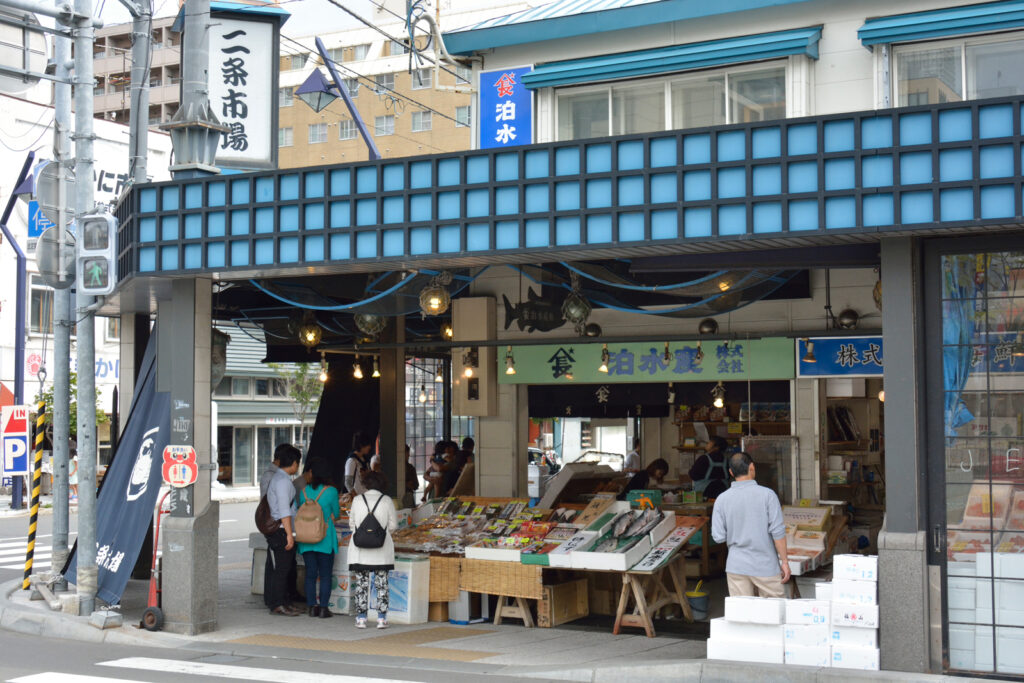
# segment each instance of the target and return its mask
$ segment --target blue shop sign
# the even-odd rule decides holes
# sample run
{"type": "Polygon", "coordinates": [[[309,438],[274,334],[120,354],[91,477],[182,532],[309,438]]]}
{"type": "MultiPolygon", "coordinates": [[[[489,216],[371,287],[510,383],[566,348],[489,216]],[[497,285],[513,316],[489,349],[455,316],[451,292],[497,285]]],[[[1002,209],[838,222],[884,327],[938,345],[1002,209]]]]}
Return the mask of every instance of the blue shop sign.
{"type": "Polygon", "coordinates": [[[480,141],[479,148],[484,149],[509,147],[533,143],[533,92],[521,83],[522,76],[532,71],[532,66],[514,68],[479,72],[480,97],[479,122],[480,141]]]}
{"type": "Polygon", "coordinates": [[[883,375],[883,341],[881,336],[869,336],[865,337],[834,337],[798,339],[796,343],[797,377],[866,377],[883,375]]]}

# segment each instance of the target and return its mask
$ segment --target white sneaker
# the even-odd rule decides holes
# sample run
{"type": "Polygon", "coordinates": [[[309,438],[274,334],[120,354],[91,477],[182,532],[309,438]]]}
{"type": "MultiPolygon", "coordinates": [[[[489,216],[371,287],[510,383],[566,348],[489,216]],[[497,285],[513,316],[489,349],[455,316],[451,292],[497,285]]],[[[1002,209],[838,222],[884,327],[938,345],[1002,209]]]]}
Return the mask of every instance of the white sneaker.
{"type": "Polygon", "coordinates": [[[356,628],[363,629],[367,628],[367,619],[364,617],[357,617],[355,623],[356,628]]]}
{"type": "Polygon", "coordinates": [[[377,621],[377,629],[384,629],[388,628],[388,623],[386,619],[381,619],[377,621]]]}

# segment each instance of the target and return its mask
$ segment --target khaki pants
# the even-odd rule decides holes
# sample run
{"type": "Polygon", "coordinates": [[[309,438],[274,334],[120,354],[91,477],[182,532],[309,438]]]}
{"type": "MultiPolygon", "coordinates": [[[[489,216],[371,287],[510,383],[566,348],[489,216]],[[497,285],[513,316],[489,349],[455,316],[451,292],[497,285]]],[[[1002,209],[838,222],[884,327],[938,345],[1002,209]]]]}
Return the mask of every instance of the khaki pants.
{"type": "Polygon", "coordinates": [[[784,590],[780,575],[769,577],[757,577],[738,574],[727,573],[729,596],[752,596],[780,598],[784,596],[784,590]]]}

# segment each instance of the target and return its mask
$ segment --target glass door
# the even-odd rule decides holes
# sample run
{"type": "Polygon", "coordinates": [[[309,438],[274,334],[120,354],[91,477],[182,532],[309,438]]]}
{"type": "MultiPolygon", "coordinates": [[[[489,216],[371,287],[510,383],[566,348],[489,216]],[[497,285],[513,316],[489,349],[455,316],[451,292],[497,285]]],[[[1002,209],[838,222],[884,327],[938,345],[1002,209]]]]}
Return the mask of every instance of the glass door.
{"type": "Polygon", "coordinates": [[[253,429],[249,427],[235,427],[234,432],[234,444],[232,474],[232,481],[234,486],[254,486],[253,463],[253,429]]]}

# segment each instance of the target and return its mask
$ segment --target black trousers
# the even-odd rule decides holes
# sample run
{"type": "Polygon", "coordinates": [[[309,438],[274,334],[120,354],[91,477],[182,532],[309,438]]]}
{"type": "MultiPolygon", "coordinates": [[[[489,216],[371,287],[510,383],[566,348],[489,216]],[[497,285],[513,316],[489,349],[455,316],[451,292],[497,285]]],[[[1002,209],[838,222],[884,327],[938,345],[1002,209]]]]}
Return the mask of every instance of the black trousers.
{"type": "Polygon", "coordinates": [[[284,530],[280,529],[275,534],[267,536],[268,548],[267,566],[265,573],[264,598],[265,603],[270,609],[289,604],[289,591],[288,578],[295,566],[295,545],[290,549],[286,549],[287,537],[284,530]]]}

